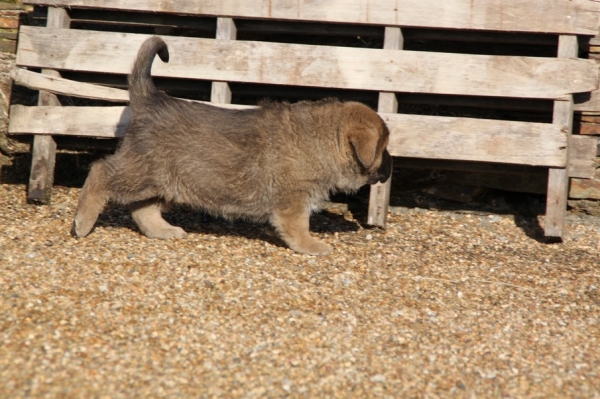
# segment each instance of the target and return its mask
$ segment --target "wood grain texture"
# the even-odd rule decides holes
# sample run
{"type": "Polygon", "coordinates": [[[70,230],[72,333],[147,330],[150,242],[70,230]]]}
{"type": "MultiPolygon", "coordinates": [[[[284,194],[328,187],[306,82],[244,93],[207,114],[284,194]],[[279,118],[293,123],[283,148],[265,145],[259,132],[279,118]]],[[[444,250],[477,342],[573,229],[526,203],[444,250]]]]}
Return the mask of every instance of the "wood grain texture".
{"type": "MultiPolygon", "coordinates": [[[[388,149],[393,156],[448,160],[491,162],[521,165],[566,167],[566,135],[557,125],[548,124],[419,115],[392,114],[382,113],[381,115],[390,129],[391,134],[388,149]]],[[[101,137],[120,137],[129,123],[129,112],[127,107],[30,107],[19,105],[12,105],[9,129],[9,134],[41,134],[101,137]]]]}
{"type": "MultiPolygon", "coordinates": [[[[578,59],[560,58],[509,57],[321,46],[175,37],[165,37],[171,53],[171,61],[167,64],[156,61],[153,67],[153,75],[158,76],[221,81],[338,88],[399,92],[556,99],[571,93],[589,91],[598,87],[598,68],[594,61],[578,59]]],[[[146,35],[105,32],[77,31],[24,26],[21,30],[16,64],[22,66],[122,74],[128,74],[136,54],[146,35]]]]}
{"type": "MultiPolygon", "coordinates": [[[[567,208],[568,191],[569,181],[569,173],[568,168],[551,168],[549,171],[547,195],[546,198],[545,235],[551,237],[562,238],[564,233],[564,224],[567,208]]],[[[553,124],[558,127],[570,138],[572,132],[574,105],[573,96],[569,96],[568,101],[554,101],[553,124]]],[[[569,57],[576,57],[578,53],[578,40],[576,36],[566,35],[561,35],[559,38],[558,55],[559,59],[569,57]]],[[[570,161],[569,146],[567,146],[567,165],[570,161]]]]}
{"type": "Polygon", "coordinates": [[[130,123],[130,114],[129,107],[122,106],[102,107],[46,107],[42,106],[30,107],[19,105],[13,105],[10,110],[11,116],[9,124],[9,134],[61,135],[72,136],[81,136],[103,138],[110,138],[121,137],[130,123]]]}
{"type": "Polygon", "coordinates": [[[566,167],[566,135],[559,126],[548,124],[520,122],[419,115],[381,114],[392,132],[388,149],[393,156],[421,158],[504,163],[537,166],[545,166],[566,167]]]}
{"type": "MultiPolygon", "coordinates": [[[[386,226],[387,215],[391,190],[392,176],[384,183],[378,183],[371,186],[370,193],[367,224],[385,228],[386,226]]],[[[386,27],[384,37],[384,49],[391,50],[402,50],[404,43],[404,39],[400,28],[394,27],[386,27]]],[[[378,102],[378,112],[395,114],[398,110],[398,102],[395,93],[385,92],[380,92],[378,102]]]]}
{"type": "Polygon", "coordinates": [[[325,1],[303,0],[258,0],[252,1],[230,0],[176,1],[152,0],[25,0],[23,3],[37,5],[53,5],[77,8],[99,8],[113,10],[130,10],[239,18],[274,19],[301,21],[314,21],[392,26],[400,26],[521,32],[535,32],[596,35],[599,27],[598,14],[600,4],[587,0],[480,0],[476,1],[470,0],[331,0],[325,1]],[[543,17],[533,17],[543,10],[543,17]]]}
{"type": "MultiPolygon", "coordinates": [[[[229,18],[217,18],[216,40],[235,40],[237,33],[236,27],[233,19],[229,18]]],[[[228,83],[226,82],[213,82],[211,89],[211,102],[216,103],[231,103],[232,93],[228,83]]]]}

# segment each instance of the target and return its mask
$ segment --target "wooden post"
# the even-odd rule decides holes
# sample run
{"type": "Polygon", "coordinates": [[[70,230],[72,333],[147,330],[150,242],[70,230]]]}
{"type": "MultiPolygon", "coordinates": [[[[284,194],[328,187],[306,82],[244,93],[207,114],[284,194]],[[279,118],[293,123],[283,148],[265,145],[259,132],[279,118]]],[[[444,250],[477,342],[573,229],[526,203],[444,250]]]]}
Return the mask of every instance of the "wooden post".
{"type": "MultiPolygon", "coordinates": [[[[237,30],[234,22],[232,18],[217,18],[217,24],[216,39],[223,40],[235,40],[236,38],[237,30]]],[[[231,103],[231,91],[227,82],[212,82],[211,95],[211,102],[225,104],[231,103]]]]}
{"type": "MultiPolygon", "coordinates": [[[[562,238],[564,231],[564,220],[566,215],[569,181],[568,165],[569,163],[569,145],[567,145],[567,160],[565,168],[550,168],[549,173],[547,195],[547,200],[545,222],[545,235],[551,237],[562,238]]],[[[559,125],[564,132],[569,136],[572,134],[573,115],[573,96],[569,95],[567,99],[554,101],[553,124],[559,125]]],[[[559,35],[558,58],[577,58],[578,54],[578,45],[577,36],[571,35],[559,35]]]]}
{"type": "MultiPolygon", "coordinates": [[[[392,178],[390,177],[386,183],[378,183],[371,186],[370,193],[369,207],[367,224],[378,226],[382,228],[386,228],[386,218],[388,209],[392,178]]],[[[403,46],[403,36],[399,27],[385,27],[384,49],[402,50],[403,46]]],[[[396,94],[387,92],[379,92],[378,112],[387,113],[397,113],[398,105],[396,94]]]]}
{"type": "MultiPolygon", "coordinates": [[[[28,190],[28,202],[39,204],[50,204],[51,192],[54,179],[54,173],[56,153],[56,143],[51,135],[34,135],[32,151],[32,162],[28,190]]],[[[69,28],[70,24],[70,19],[66,11],[62,8],[48,7],[47,26],[55,28],[69,28]]],[[[59,106],[60,103],[56,95],[41,90],[39,93],[38,105],[43,106],[59,106]]],[[[41,73],[53,76],[61,76],[58,72],[53,70],[43,69],[41,73]]]]}

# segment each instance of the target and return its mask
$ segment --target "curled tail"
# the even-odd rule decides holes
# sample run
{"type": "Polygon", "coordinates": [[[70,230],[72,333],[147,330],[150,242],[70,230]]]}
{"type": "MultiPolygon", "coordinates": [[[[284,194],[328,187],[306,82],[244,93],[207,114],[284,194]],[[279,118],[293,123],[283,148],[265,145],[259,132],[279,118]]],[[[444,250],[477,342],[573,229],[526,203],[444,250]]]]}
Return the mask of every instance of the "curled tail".
{"type": "Polygon", "coordinates": [[[153,36],[146,40],[139,49],[132,71],[128,78],[129,86],[130,103],[134,106],[138,102],[148,98],[155,94],[157,90],[153,82],[151,74],[151,70],[154,57],[158,54],[163,62],[169,62],[169,52],[166,44],[159,36],[153,36]]]}

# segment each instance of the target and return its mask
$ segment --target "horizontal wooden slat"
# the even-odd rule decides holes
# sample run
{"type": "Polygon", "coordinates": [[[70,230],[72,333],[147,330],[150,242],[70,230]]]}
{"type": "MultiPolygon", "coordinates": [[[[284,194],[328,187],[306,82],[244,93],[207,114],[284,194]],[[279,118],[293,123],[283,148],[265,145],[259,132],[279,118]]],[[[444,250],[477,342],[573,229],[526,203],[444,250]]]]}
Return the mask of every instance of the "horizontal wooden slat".
{"type": "Polygon", "coordinates": [[[129,107],[122,106],[100,107],[41,106],[33,107],[18,105],[12,105],[10,109],[9,127],[8,134],[32,134],[78,136],[86,136],[100,138],[110,138],[121,137],[130,122],[130,117],[129,107]]]}
{"type": "MultiPolygon", "coordinates": [[[[113,88],[100,85],[45,75],[17,67],[14,78],[14,83],[35,90],[45,90],[55,94],[114,102],[128,102],[129,98],[127,90],[113,88]]],[[[397,95],[399,103],[422,104],[434,104],[442,105],[523,110],[542,112],[552,112],[552,102],[548,100],[543,101],[531,99],[455,96],[435,96],[411,93],[397,95]]],[[[284,86],[277,91],[275,86],[268,86],[270,95],[277,97],[299,92],[298,88],[291,89],[284,86]]],[[[315,95],[320,98],[332,95],[330,89],[325,89],[315,95]]],[[[187,81],[185,87],[193,91],[193,86],[187,81]]],[[[306,92],[300,92],[299,97],[307,97],[306,92]]],[[[594,122],[600,124],[600,119],[594,122]]],[[[357,100],[364,102],[366,100],[357,100]]]]}
{"type": "MultiPolygon", "coordinates": [[[[596,63],[591,60],[473,55],[338,47],[173,37],[165,37],[171,51],[171,60],[168,65],[156,60],[152,71],[155,76],[238,82],[370,90],[377,91],[534,98],[558,98],[570,93],[588,91],[598,87],[598,69],[596,63]]],[[[136,54],[147,35],[45,28],[24,26],[21,30],[16,64],[22,66],[66,70],[128,74],[136,54]]]]}
{"type": "MultiPolygon", "coordinates": [[[[468,161],[493,162],[524,165],[566,167],[566,135],[556,125],[495,120],[487,120],[419,115],[389,114],[381,114],[392,132],[388,149],[393,156],[468,161]]],[[[9,134],[37,134],[70,135],[101,137],[120,137],[129,122],[130,115],[127,107],[29,107],[17,105],[11,107],[9,134]]]]}
{"type": "Polygon", "coordinates": [[[115,102],[129,102],[129,95],[127,90],[118,89],[92,84],[79,82],[59,77],[32,72],[18,67],[15,72],[14,81],[15,84],[27,87],[34,90],[42,90],[51,92],[55,94],[115,102]]]}
{"type": "Polygon", "coordinates": [[[557,126],[549,124],[507,121],[418,115],[384,114],[382,116],[392,131],[388,151],[395,156],[466,161],[493,162],[537,166],[547,166],[566,167],[566,134],[557,126]]]}
{"type": "Polygon", "coordinates": [[[376,25],[489,30],[527,32],[550,32],[554,33],[596,35],[599,27],[598,14],[600,4],[587,0],[444,0],[380,0],[376,1],[364,0],[257,0],[253,1],[241,0],[168,1],[160,0],[24,0],[25,4],[61,6],[77,8],[99,8],[113,10],[127,10],[242,18],[264,19],[269,18],[288,20],[372,24],[376,25]]]}

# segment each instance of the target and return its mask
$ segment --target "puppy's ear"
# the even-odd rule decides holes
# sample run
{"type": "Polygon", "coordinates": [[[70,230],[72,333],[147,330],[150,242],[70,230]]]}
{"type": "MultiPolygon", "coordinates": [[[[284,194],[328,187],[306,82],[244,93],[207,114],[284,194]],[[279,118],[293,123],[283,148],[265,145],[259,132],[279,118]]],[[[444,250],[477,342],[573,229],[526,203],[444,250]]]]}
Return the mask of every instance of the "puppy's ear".
{"type": "Polygon", "coordinates": [[[375,161],[377,152],[377,147],[379,136],[376,129],[372,126],[366,127],[362,126],[360,127],[356,127],[351,130],[348,135],[350,143],[360,164],[366,169],[370,169],[375,161]]]}

